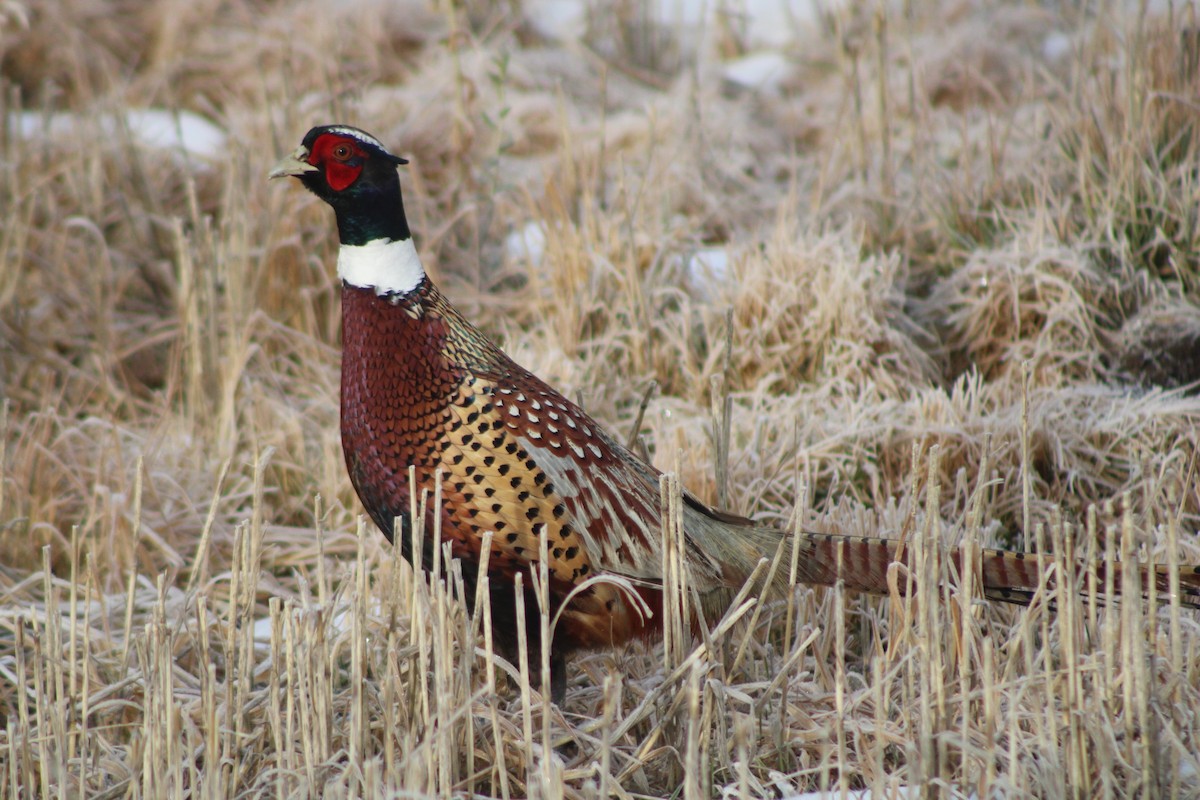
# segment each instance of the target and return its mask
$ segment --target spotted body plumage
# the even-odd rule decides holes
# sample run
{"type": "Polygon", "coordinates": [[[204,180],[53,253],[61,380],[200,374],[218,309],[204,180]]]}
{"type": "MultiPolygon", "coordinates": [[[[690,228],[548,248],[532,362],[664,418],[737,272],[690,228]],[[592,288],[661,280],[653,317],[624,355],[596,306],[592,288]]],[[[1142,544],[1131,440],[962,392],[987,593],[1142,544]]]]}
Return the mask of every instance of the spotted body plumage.
{"type": "MultiPolygon", "coordinates": [[[[343,372],[343,445],[351,478],[375,523],[390,536],[395,524],[408,525],[412,497],[407,469],[414,467],[417,487],[432,493],[441,474],[440,530],[469,581],[479,562],[484,532],[493,532],[488,570],[497,586],[511,587],[516,573],[536,565],[543,529],[548,541],[548,565],[553,609],[580,583],[597,573],[597,563],[611,573],[628,545],[593,547],[602,537],[586,535],[594,519],[624,521],[642,544],[651,539],[639,520],[620,509],[616,496],[584,496],[576,488],[614,447],[597,424],[544,383],[514,363],[447,304],[428,279],[417,290],[401,298],[376,295],[372,290],[349,287],[344,291],[343,372]]],[[[655,624],[611,585],[599,584],[578,595],[564,614],[558,652],[615,645],[655,624]]],[[[425,530],[434,531],[432,502],[425,530]]],[[[509,621],[510,609],[503,607],[499,619],[509,621]]],[[[526,606],[537,610],[532,596],[526,606]]]]}
{"type": "MultiPolygon", "coordinates": [[[[619,444],[580,408],[513,361],[448,303],[422,270],[405,219],[396,166],[405,161],[387,152],[377,139],[347,126],[325,126],[311,130],[300,148],[271,174],[295,176],[335,209],[341,243],[338,265],[343,287],[342,441],[351,482],[372,519],[389,538],[399,534],[404,555],[432,564],[432,536],[427,534],[423,553],[413,554],[411,467],[417,492],[442,492],[440,505],[428,501],[423,526],[431,534],[436,528],[461,563],[470,603],[486,534],[493,534],[488,558],[489,598],[498,644],[511,655],[516,645],[515,578],[526,573],[526,626],[532,648],[540,648],[537,602],[530,589],[545,535],[551,614],[562,613],[549,647],[555,699],[564,697],[566,657],[575,650],[607,647],[657,632],[661,623],[663,555],[659,473],[619,444]],[[618,577],[622,586],[590,578],[618,577]]],[[[849,589],[888,593],[888,567],[903,557],[897,541],[818,534],[792,536],[707,507],[685,492],[682,505],[683,563],[688,585],[701,600],[697,613],[712,621],[763,559],[794,542],[799,582],[828,585],[842,580],[849,589]]],[[[1039,587],[1046,559],[986,550],[973,566],[986,597],[1023,602],[1039,587]]],[[[1200,605],[1200,568],[1186,567],[1178,574],[1183,603],[1200,605]]],[[[772,591],[787,588],[787,570],[778,570],[772,591]]],[[[1161,569],[1154,576],[1160,591],[1169,588],[1169,576],[1161,569]]]]}

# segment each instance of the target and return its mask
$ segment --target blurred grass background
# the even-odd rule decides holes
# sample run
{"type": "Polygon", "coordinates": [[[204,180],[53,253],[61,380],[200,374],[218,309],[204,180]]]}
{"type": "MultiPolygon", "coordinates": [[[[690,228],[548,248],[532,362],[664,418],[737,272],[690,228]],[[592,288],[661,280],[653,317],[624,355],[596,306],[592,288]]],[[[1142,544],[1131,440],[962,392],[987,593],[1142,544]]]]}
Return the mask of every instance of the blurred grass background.
{"type": "Polygon", "coordinates": [[[942,601],[931,584],[924,604],[802,592],[671,673],[652,645],[581,658],[566,707],[535,735],[526,698],[471,655],[477,631],[444,596],[397,567],[381,536],[356,537],[357,502],[344,474],[338,434],[336,236],[328,208],[296,187],[268,186],[265,171],[315,123],[363,126],[411,161],[402,174],[408,213],[426,266],[452,300],[515,356],[625,438],[653,382],[639,438],[648,456],[705,500],[784,526],[1026,547],[1041,533],[1142,558],[1198,564],[1200,293],[1199,62],[1195,4],[815,4],[764,36],[748,3],[711,4],[702,24],[671,3],[503,3],[42,0],[1,4],[0,285],[0,794],[7,796],[378,796],[385,793],[592,796],[787,794],[809,788],[920,785],[947,796],[1195,796],[1200,702],[1195,614],[1085,605],[1058,616],[942,601]]]}

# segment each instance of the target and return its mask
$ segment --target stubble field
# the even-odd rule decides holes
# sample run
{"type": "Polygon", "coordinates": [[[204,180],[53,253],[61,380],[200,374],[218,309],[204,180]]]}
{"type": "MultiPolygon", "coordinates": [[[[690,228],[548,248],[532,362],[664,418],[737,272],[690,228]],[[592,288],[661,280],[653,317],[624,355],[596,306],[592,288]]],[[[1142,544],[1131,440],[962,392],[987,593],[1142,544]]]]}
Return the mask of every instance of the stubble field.
{"type": "Polygon", "coordinates": [[[910,786],[938,797],[1197,797],[1200,789],[1200,618],[1163,597],[1106,606],[1050,581],[1029,609],[990,606],[946,576],[915,572],[910,597],[869,598],[801,587],[785,602],[740,604],[698,641],[632,646],[575,660],[564,706],[551,710],[486,649],[483,621],[468,619],[449,587],[414,576],[361,514],[343,467],[338,431],[336,232],[328,208],[295,185],[267,184],[266,170],[316,123],[362,126],[412,162],[401,172],[407,210],[425,266],[453,302],[523,364],[556,386],[706,501],[779,526],[920,540],[924,547],[1001,546],[1200,565],[1200,36],[1194,4],[1094,5],[930,2],[831,7],[765,31],[742,12],[759,5],[714,3],[705,26],[661,22],[675,4],[481,3],[20,0],[0,5],[0,394],[0,797],[767,796],[870,788],[880,798],[910,786]],[[573,28],[547,23],[552,10],[575,12],[573,28]]]}

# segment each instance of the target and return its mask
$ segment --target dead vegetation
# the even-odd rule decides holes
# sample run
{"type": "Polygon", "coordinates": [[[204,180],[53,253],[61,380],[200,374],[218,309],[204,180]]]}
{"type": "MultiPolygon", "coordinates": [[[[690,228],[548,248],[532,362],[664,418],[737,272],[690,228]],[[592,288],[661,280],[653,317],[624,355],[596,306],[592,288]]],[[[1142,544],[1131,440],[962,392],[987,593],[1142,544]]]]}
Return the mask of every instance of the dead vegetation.
{"type": "Polygon", "coordinates": [[[404,197],[423,257],[450,297],[520,360],[627,437],[649,382],[658,383],[639,432],[650,456],[705,499],[783,526],[909,537],[920,551],[995,543],[1089,556],[1200,564],[1196,315],[1200,285],[1200,134],[1195,6],[1150,4],[1153,14],[1010,3],[993,9],[946,2],[846,6],[792,29],[786,77],[769,91],[723,81],[719,63],[754,46],[735,14],[718,19],[701,45],[666,27],[647,34],[642,4],[596,4],[577,41],[556,42],[531,23],[534,4],[228,2],[21,1],[0,5],[4,121],[0,152],[0,797],[687,796],[782,796],[813,789],[917,787],[943,797],[1190,797],[1200,793],[1200,625],[1166,598],[1110,606],[1077,597],[1067,561],[1029,610],[990,607],[927,558],[914,562],[912,598],[858,598],[800,587],[785,604],[739,603],[700,640],[596,654],[577,660],[565,707],[548,710],[519,677],[540,668],[487,658],[488,620],[466,618],[450,587],[412,575],[374,530],[361,530],[338,444],[336,242],[328,210],[305,192],[266,185],[265,172],[313,124],[342,120],[367,128],[408,158],[404,197]],[[209,157],[147,146],[122,110],[152,107],[200,112],[228,134],[209,157]],[[72,115],[69,127],[25,134],[19,113],[72,115]],[[700,252],[724,251],[726,269],[695,270],[700,252]]]}

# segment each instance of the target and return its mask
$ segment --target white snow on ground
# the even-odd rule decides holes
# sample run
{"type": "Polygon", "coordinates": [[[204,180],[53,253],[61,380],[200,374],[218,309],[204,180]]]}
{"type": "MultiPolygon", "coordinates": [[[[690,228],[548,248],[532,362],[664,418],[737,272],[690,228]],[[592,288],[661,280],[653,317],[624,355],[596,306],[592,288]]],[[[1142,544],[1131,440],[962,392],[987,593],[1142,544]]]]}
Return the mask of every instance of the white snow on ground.
{"type": "Polygon", "coordinates": [[[511,262],[524,262],[535,267],[541,265],[544,255],[546,240],[546,234],[540,223],[530,222],[522,229],[512,232],[506,237],[504,247],[507,259],[511,262]]]}
{"type": "Polygon", "coordinates": [[[699,299],[711,301],[716,299],[725,285],[730,282],[730,256],[727,250],[721,247],[712,247],[699,250],[690,256],[685,263],[685,284],[687,289],[699,299]]]}
{"type": "MultiPolygon", "coordinates": [[[[744,45],[753,50],[784,48],[792,45],[797,35],[820,24],[819,15],[835,12],[846,0],[673,0],[649,0],[638,7],[639,18],[646,24],[655,25],[672,32],[686,49],[695,50],[708,34],[722,27],[731,27],[744,45]]],[[[523,5],[526,20],[541,36],[561,42],[577,41],[587,33],[589,6],[596,15],[616,13],[613,3],[594,0],[528,0],[523,5]]]]}
{"type": "Polygon", "coordinates": [[[262,617],[255,620],[253,624],[253,638],[256,642],[263,643],[269,643],[272,638],[273,626],[271,617],[262,617]]]}
{"type": "Polygon", "coordinates": [[[203,159],[217,159],[224,148],[227,137],[223,130],[197,114],[191,112],[149,108],[86,115],[64,112],[48,114],[34,111],[13,112],[8,115],[8,125],[13,134],[22,139],[32,139],[38,137],[65,137],[74,133],[92,131],[97,124],[106,135],[120,136],[126,129],[138,145],[147,148],[172,151],[203,159]]]}
{"type": "Polygon", "coordinates": [[[1045,60],[1051,63],[1059,63],[1071,54],[1072,42],[1069,36],[1059,31],[1055,31],[1046,35],[1042,42],[1042,55],[1045,60]]]}
{"type": "MultiPolygon", "coordinates": [[[[886,800],[895,800],[905,798],[922,796],[920,792],[916,787],[900,786],[902,787],[890,787],[886,794],[881,795],[873,794],[870,789],[860,790],[849,790],[844,794],[839,790],[833,789],[826,791],[808,792],[795,795],[784,796],[782,800],[843,800],[886,800]]],[[[973,793],[969,796],[975,798],[973,793]]]]}
{"type": "Polygon", "coordinates": [[[772,93],[777,93],[790,70],[790,65],[786,57],[781,53],[773,51],[761,51],[726,62],[721,71],[722,78],[727,83],[741,89],[772,93]]]}
{"type": "MultiPolygon", "coordinates": [[[[273,619],[269,616],[256,618],[253,624],[253,640],[259,644],[270,643],[274,634],[273,619]]],[[[352,622],[349,612],[343,608],[335,613],[329,625],[328,632],[336,636],[349,632],[352,622]]],[[[285,610],[285,614],[293,612],[290,610],[285,610]]],[[[284,635],[281,629],[280,636],[284,635]]]]}
{"type": "Polygon", "coordinates": [[[547,39],[563,42],[580,40],[585,34],[587,26],[587,5],[579,0],[534,0],[524,5],[526,19],[536,32],[547,39]]]}

